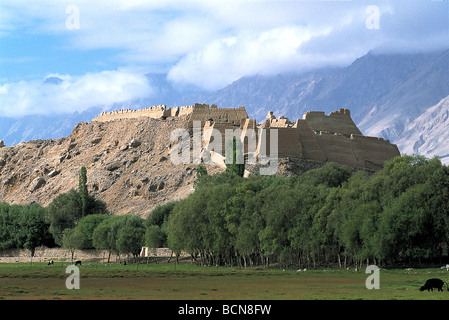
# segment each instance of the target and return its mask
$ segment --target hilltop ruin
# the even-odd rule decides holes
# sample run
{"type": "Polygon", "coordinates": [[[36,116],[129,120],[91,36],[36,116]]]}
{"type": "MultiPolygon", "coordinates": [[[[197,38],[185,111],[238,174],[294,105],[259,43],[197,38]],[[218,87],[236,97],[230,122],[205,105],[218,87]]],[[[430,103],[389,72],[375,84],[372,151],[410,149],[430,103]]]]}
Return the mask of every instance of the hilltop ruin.
{"type": "MultiPolygon", "coordinates": [[[[320,111],[310,111],[305,113],[302,118],[292,122],[287,118],[281,116],[277,119],[270,111],[263,123],[257,124],[255,120],[249,118],[245,108],[241,106],[237,108],[219,108],[215,105],[201,104],[197,104],[190,106],[168,108],[164,105],[138,110],[132,110],[128,109],[103,113],[93,120],[98,122],[145,117],[157,119],[166,119],[171,117],[184,118],[191,130],[195,121],[200,124],[203,132],[213,129],[218,130],[224,138],[226,129],[240,129],[242,142],[248,135],[248,131],[257,132],[257,147],[256,154],[260,151],[261,134],[265,129],[267,143],[266,150],[270,150],[269,144],[270,130],[276,130],[278,135],[278,158],[290,158],[311,161],[319,163],[334,162],[352,167],[375,171],[380,170],[383,166],[384,162],[400,154],[397,146],[381,138],[364,136],[352,120],[350,110],[341,108],[327,115],[320,111]]],[[[211,137],[206,134],[202,147],[206,148],[211,142],[211,137]]],[[[221,150],[225,150],[225,142],[223,138],[221,150]]],[[[249,147],[245,144],[245,153],[249,147]]]]}

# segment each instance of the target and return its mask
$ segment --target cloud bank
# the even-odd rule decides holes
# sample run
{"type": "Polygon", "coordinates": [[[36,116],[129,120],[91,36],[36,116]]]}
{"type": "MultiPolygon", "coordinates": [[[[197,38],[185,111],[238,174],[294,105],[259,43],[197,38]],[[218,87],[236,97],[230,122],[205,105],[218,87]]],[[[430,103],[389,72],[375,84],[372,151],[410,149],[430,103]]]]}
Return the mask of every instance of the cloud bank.
{"type": "Polygon", "coordinates": [[[151,90],[144,80],[143,73],[156,71],[167,74],[170,81],[181,84],[191,84],[212,90],[221,88],[242,77],[258,74],[268,75],[283,72],[301,72],[312,68],[347,64],[371,50],[403,52],[449,48],[449,2],[443,1],[413,0],[336,1],[264,0],[177,0],[125,1],[51,0],[45,1],[5,0],[0,3],[0,40],[24,36],[37,36],[34,46],[47,49],[31,50],[12,47],[0,50],[0,68],[10,62],[28,64],[48,63],[48,72],[65,73],[54,69],[58,65],[76,64],[76,58],[92,61],[95,71],[87,67],[68,72],[70,76],[57,88],[49,89],[39,81],[16,82],[4,81],[0,88],[0,110],[6,114],[67,111],[72,107],[80,110],[93,103],[107,104],[147,96],[151,90]],[[79,28],[69,30],[65,22],[70,17],[66,10],[69,5],[79,9],[79,28]],[[117,68],[138,67],[139,72],[123,72],[117,68]],[[53,61],[44,58],[53,53],[53,61]],[[35,102],[44,102],[40,108],[35,102]],[[71,60],[63,61],[69,55],[71,60]]]}
{"type": "Polygon", "coordinates": [[[140,75],[133,72],[121,70],[115,70],[96,73],[90,73],[80,76],[49,74],[47,80],[57,79],[57,81],[46,81],[42,80],[24,81],[0,85],[0,115],[6,117],[18,117],[26,115],[45,115],[71,113],[75,111],[82,112],[94,106],[107,106],[116,103],[126,103],[152,94],[152,89],[144,75],[140,75]]]}

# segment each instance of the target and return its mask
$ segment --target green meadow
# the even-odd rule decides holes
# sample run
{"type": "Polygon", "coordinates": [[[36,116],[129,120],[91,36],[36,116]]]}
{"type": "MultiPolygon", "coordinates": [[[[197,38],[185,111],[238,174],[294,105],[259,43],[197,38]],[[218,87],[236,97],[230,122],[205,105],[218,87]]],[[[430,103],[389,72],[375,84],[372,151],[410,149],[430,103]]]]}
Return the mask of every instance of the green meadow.
{"type": "Polygon", "coordinates": [[[447,300],[449,296],[446,285],[443,292],[422,292],[418,289],[430,278],[439,278],[446,282],[449,280],[449,272],[438,269],[415,269],[408,271],[404,269],[380,270],[380,289],[367,290],[365,282],[368,276],[363,269],[359,271],[336,269],[321,269],[301,271],[290,269],[273,268],[241,269],[226,267],[205,267],[195,266],[188,263],[175,264],[171,263],[129,264],[130,265],[87,263],[80,267],[80,289],[66,289],[66,280],[71,274],[66,272],[66,268],[69,264],[65,262],[57,262],[52,266],[42,263],[20,263],[0,264],[0,299],[5,300],[157,300],[447,300]]]}

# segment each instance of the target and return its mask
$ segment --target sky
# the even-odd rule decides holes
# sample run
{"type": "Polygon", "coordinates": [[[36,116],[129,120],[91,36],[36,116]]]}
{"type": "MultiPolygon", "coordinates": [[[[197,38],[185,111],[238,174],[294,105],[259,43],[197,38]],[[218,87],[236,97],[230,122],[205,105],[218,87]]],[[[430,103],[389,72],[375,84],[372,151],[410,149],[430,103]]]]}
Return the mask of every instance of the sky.
{"type": "Polygon", "coordinates": [[[163,73],[175,85],[190,84],[206,90],[218,90],[245,76],[261,75],[273,75],[284,72],[301,72],[325,66],[345,66],[371,50],[381,53],[449,49],[449,1],[429,0],[325,0],[138,0],[134,1],[20,0],[0,0],[0,117],[18,117],[26,115],[82,112],[94,106],[118,104],[154,96],[157,92],[144,74],[163,73]],[[58,77],[63,82],[49,83],[45,78],[58,77]]]}

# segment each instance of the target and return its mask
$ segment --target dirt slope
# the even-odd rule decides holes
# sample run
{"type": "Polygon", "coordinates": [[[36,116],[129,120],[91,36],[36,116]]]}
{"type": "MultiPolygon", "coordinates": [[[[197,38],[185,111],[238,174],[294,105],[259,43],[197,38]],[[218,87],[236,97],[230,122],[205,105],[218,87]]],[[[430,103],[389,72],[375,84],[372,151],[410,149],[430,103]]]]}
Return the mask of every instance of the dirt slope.
{"type": "MultiPolygon", "coordinates": [[[[118,120],[107,122],[78,123],[70,136],[56,140],[35,140],[8,147],[0,148],[0,200],[12,204],[24,204],[34,202],[47,206],[57,195],[78,187],[78,177],[81,166],[87,167],[88,186],[89,192],[107,203],[109,210],[114,214],[137,214],[145,217],[156,206],[171,200],[183,198],[192,192],[196,166],[192,164],[174,165],[170,160],[169,152],[171,148],[170,133],[177,128],[187,128],[186,118],[180,117],[163,120],[147,118],[118,120]]],[[[217,165],[207,169],[212,173],[222,171],[217,165]]]]}

